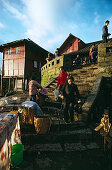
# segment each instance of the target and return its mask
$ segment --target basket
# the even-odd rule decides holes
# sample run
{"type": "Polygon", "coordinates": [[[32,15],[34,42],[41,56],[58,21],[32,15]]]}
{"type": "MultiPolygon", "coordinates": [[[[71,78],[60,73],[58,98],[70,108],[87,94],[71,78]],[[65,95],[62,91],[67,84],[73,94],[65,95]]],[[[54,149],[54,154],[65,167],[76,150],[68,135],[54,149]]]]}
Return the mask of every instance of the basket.
{"type": "Polygon", "coordinates": [[[24,109],[23,109],[21,114],[20,112],[20,119],[21,123],[26,124],[32,124],[30,125],[34,124],[34,115],[36,114],[36,110],[28,109],[24,109]]]}
{"type": "Polygon", "coordinates": [[[49,132],[51,125],[51,120],[50,116],[43,116],[39,117],[34,117],[34,123],[35,129],[37,134],[45,134],[49,132]]]}

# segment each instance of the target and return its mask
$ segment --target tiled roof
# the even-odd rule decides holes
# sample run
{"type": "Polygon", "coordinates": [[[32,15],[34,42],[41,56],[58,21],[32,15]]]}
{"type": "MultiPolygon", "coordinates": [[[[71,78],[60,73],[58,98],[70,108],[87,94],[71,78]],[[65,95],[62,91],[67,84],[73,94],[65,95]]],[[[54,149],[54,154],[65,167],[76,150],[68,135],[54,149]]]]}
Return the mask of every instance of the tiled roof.
{"type": "MultiPolygon", "coordinates": [[[[102,44],[102,40],[98,41],[97,41],[85,44],[85,47],[77,51],[75,51],[64,55],[68,56],[71,55],[69,56],[80,54],[86,54],[84,53],[89,54],[90,49],[92,45],[95,45],[95,48],[97,52],[98,46],[101,42],[102,44]]],[[[112,41],[112,38],[110,38],[109,41],[112,41]]]]}
{"type": "Polygon", "coordinates": [[[28,38],[29,39],[24,39],[18,40],[8,43],[0,45],[0,52],[3,52],[3,49],[7,47],[12,47],[17,45],[26,44],[27,44],[31,47],[36,49],[34,50],[38,49],[36,50],[44,51],[47,55],[48,53],[48,51],[41,47],[37,44],[28,38]]]}
{"type": "Polygon", "coordinates": [[[70,33],[69,35],[63,43],[59,48],[60,49],[64,48],[65,45],[73,39],[77,38],[78,39],[84,43],[84,42],[77,37],[70,33]]]}

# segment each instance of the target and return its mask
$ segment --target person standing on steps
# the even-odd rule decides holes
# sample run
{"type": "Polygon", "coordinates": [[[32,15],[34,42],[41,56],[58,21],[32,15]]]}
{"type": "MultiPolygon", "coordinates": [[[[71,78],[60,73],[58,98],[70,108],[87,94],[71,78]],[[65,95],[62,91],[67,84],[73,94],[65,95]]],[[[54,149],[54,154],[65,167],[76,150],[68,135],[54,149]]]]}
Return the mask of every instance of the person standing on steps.
{"type": "Polygon", "coordinates": [[[59,91],[61,95],[62,86],[63,87],[67,79],[68,75],[69,74],[65,71],[63,66],[61,67],[60,68],[60,74],[58,76],[58,82],[56,86],[57,89],[59,86],[59,91]]]}
{"type": "Polygon", "coordinates": [[[74,104],[78,103],[77,102],[77,101],[81,101],[80,99],[80,95],[76,84],[74,82],[74,78],[71,76],[69,76],[66,83],[65,84],[62,89],[62,93],[63,105],[64,119],[66,123],[69,123],[69,119],[70,117],[70,122],[73,122],[74,120],[74,104]],[[70,116],[69,114],[70,112],[70,116]]]}
{"type": "Polygon", "coordinates": [[[103,43],[107,43],[108,41],[108,39],[107,38],[112,34],[108,33],[108,29],[109,21],[108,19],[106,22],[105,20],[105,24],[102,29],[102,35],[103,43]]]}

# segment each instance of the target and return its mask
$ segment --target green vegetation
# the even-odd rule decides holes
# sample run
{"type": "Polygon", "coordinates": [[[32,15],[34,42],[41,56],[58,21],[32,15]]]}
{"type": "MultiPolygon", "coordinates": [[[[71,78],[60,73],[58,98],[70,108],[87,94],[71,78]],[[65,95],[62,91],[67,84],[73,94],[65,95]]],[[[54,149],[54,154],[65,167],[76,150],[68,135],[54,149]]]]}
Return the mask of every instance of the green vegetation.
{"type": "Polygon", "coordinates": [[[112,77],[112,66],[111,66],[107,68],[107,73],[111,75],[112,77]]]}
{"type": "Polygon", "coordinates": [[[55,77],[56,77],[57,74],[56,73],[49,75],[48,75],[46,71],[45,71],[43,75],[42,77],[41,75],[41,86],[44,86],[45,85],[55,77]]]}
{"type": "Polygon", "coordinates": [[[5,97],[16,94],[18,92],[12,91],[8,92],[6,92],[5,97]]]}

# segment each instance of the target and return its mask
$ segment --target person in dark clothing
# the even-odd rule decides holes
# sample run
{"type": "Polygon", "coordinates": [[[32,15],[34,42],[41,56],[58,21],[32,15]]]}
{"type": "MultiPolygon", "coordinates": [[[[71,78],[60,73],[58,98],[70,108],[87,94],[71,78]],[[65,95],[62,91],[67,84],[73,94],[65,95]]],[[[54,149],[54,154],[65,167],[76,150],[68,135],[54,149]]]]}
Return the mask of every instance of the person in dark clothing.
{"type": "Polygon", "coordinates": [[[69,76],[65,84],[62,89],[62,93],[63,105],[64,119],[66,123],[69,123],[69,119],[70,117],[70,122],[73,122],[74,120],[74,105],[77,101],[78,99],[80,102],[80,97],[78,89],[76,84],[72,83],[74,82],[74,78],[71,76],[69,76]],[[69,114],[70,112],[70,116],[69,114]]]}
{"type": "Polygon", "coordinates": [[[79,55],[78,54],[75,60],[76,65],[79,65],[77,66],[81,65],[81,59],[79,55]]]}
{"type": "Polygon", "coordinates": [[[96,64],[96,60],[97,60],[96,56],[97,56],[95,48],[95,44],[93,44],[91,48],[91,63],[92,63],[96,64]]]}
{"type": "Polygon", "coordinates": [[[109,25],[109,21],[107,20],[105,23],[105,24],[102,29],[102,33],[103,31],[102,35],[103,43],[107,43],[108,41],[107,37],[111,35],[112,34],[108,33],[108,27],[107,26],[109,25]]]}

